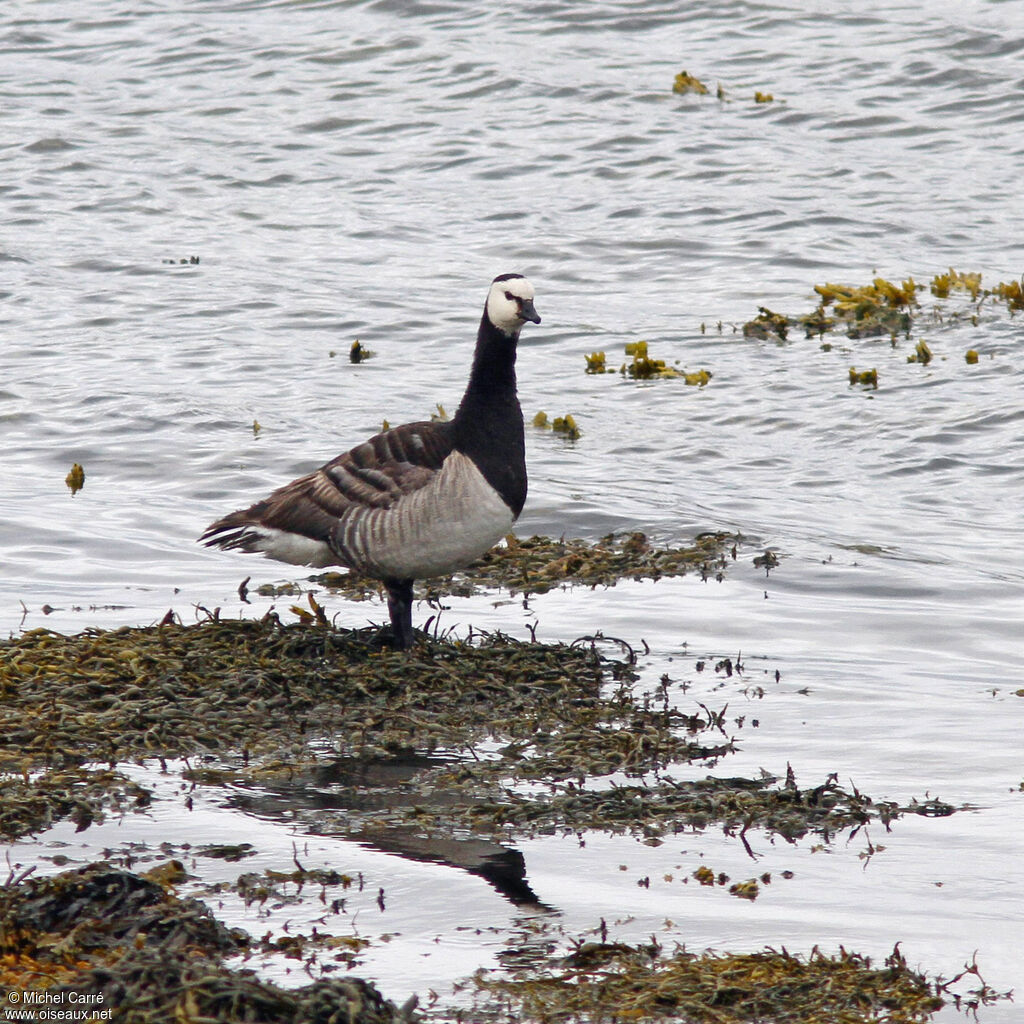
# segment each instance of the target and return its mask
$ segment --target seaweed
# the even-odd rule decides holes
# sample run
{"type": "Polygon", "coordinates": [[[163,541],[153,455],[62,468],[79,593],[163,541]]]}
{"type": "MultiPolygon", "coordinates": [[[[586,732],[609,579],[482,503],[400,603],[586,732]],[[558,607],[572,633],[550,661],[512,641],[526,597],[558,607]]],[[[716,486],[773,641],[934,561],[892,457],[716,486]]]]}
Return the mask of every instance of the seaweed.
{"type": "MultiPolygon", "coordinates": [[[[933,276],[929,291],[944,304],[954,293],[963,293],[969,301],[967,309],[946,310],[943,304],[923,309],[919,297],[921,286],[910,276],[899,285],[878,275],[867,285],[852,285],[829,283],[813,286],[820,302],[811,312],[795,316],[777,313],[760,306],[758,316],[742,325],[744,337],[763,339],[771,337],[786,340],[789,329],[794,326],[802,327],[808,338],[823,338],[828,332],[843,331],[851,340],[888,336],[894,348],[900,335],[909,339],[913,325],[925,316],[935,327],[968,319],[972,326],[979,326],[982,306],[988,300],[993,303],[1004,302],[1011,316],[1024,307],[1024,293],[1021,281],[1001,283],[990,289],[982,288],[982,274],[961,272],[949,267],[949,272],[933,276]]],[[[911,362],[928,362],[918,351],[911,362]]],[[[823,342],[822,349],[829,351],[832,345],[823,342]]],[[[702,334],[707,325],[701,324],[702,334]]]]}
{"type": "Polygon", "coordinates": [[[782,314],[775,313],[762,305],[759,309],[757,317],[743,325],[743,336],[762,339],[774,336],[783,341],[786,340],[790,323],[789,318],[782,314]]]}
{"type": "Polygon", "coordinates": [[[859,371],[854,367],[849,367],[849,384],[854,385],[859,384],[869,386],[875,390],[878,386],[878,376],[877,369],[873,368],[869,370],[859,371]]]}
{"type": "Polygon", "coordinates": [[[673,85],[673,92],[678,94],[695,93],[699,95],[704,95],[708,94],[708,88],[704,83],[694,76],[685,71],[676,74],[673,85]]]}
{"type": "Polygon", "coordinates": [[[845,328],[848,337],[858,338],[888,335],[892,338],[901,333],[909,334],[912,322],[910,310],[917,305],[916,295],[918,286],[912,277],[898,285],[877,276],[869,285],[853,287],[834,284],[817,285],[813,288],[821,298],[821,308],[804,324],[809,336],[814,332],[819,332],[824,307],[832,306],[838,320],[845,328]]]}
{"type": "Polygon", "coordinates": [[[74,463],[65,480],[66,485],[70,489],[73,496],[84,487],[85,475],[83,468],[80,464],[74,463]]]}
{"type": "Polygon", "coordinates": [[[162,1024],[166,1021],[199,1021],[327,1024],[344,1019],[349,1024],[396,1024],[410,1019],[412,1004],[401,1010],[383,998],[374,985],[357,978],[321,980],[292,991],[255,978],[251,972],[228,969],[223,962],[255,945],[244,931],[226,928],[197,900],[179,898],[152,876],[141,876],[101,862],[44,879],[12,876],[0,890],[0,979],[10,1002],[38,1007],[39,1019],[87,1019],[90,1009],[96,1019],[114,1019],[125,1024],[162,1024]]]}
{"type": "Polygon", "coordinates": [[[925,365],[931,362],[933,355],[930,347],[924,339],[918,341],[913,354],[907,356],[907,363],[919,363],[925,365]]]}
{"type": "Polygon", "coordinates": [[[571,440],[576,440],[583,434],[571,413],[561,417],[557,417],[549,421],[546,413],[540,411],[533,417],[532,424],[539,429],[549,429],[556,433],[564,434],[571,440]]]}
{"type": "Polygon", "coordinates": [[[940,298],[948,298],[950,291],[965,291],[969,293],[972,301],[977,301],[981,288],[982,275],[978,273],[961,273],[950,267],[948,273],[934,276],[930,287],[931,293],[940,298]]]}
{"type": "Polygon", "coordinates": [[[351,363],[358,364],[375,356],[375,352],[362,345],[358,339],[353,342],[349,352],[349,359],[351,363]]]}
{"type": "Polygon", "coordinates": [[[151,798],[149,792],[117,771],[100,769],[92,771],[75,767],[71,767],[28,774],[0,775],[0,838],[12,839],[25,834],[45,830],[58,820],[69,817],[75,824],[77,831],[83,831],[95,822],[102,821],[108,811],[119,813],[141,809],[149,805],[151,798]]]}
{"type": "Polygon", "coordinates": [[[712,374],[704,369],[691,373],[667,366],[664,360],[651,358],[648,353],[648,344],[645,340],[632,343],[627,343],[625,347],[626,355],[632,357],[632,361],[621,366],[620,373],[633,379],[644,380],[659,378],[680,378],[688,385],[702,387],[710,381],[712,374]]]}
{"type": "MultiPolygon", "coordinates": [[[[438,600],[448,595],[467,596],[497,587],[513,594],[541,594],[562,586],[613,586],[622,579],[657,579],[696,573],[704,580],[722,580],[729,562],[735,560],[740,535],[723,532],[711,532],[699,535],[690,546],[661,548],[654,545],[642,531],[625,534],[610,534],[593,543],[582,539],[555,539],[537,535],[523,539],[509,533],[504,544],[493,548],[463,573],[423,581],[421,593],[429,600],[438,600]]],[[[310,577],[311,581],[356,601],[380,596],[381,582],[351,573],[327,572],[310,577]]],[[[256,591],[266,596],[301,593],[301,588],[291,582],[280,585],[262,585],[256,591]]]]}
{"type": "Polygon", "coordinates": [[[697,1024],[753,1024],[760,1021],[799,1024],[924,1024],[948,1002],[975,1008],[1009,997],[987,987],[973,962],[953,980],[931,979],[911,968],[897,945],[880,966],[866,956],[840,948],[831,956],[815,946],[806,957],[770,947],[754,953],[693,953],[680,946],[669,954],[656,940],[639,946],[602,941],[576,941],[571,952],[557,961],[552,956],[505,973],[479,972],[475,979],[479,1011],[500,1003],[506,1007],[509,1019],[523,1019],[548,1024],[586,1020],[634,1021],[683,1020],[697,1024]],[[966,996],[957,995],[952,987],[970,974],[981,986],[966,996]]]}
{"type": "Polygon", "coordinates": [[[1021,280],[997,284],[990,294],[1006,302],[1011,313],[1024,309],[1024,291],[1021,280]]]}

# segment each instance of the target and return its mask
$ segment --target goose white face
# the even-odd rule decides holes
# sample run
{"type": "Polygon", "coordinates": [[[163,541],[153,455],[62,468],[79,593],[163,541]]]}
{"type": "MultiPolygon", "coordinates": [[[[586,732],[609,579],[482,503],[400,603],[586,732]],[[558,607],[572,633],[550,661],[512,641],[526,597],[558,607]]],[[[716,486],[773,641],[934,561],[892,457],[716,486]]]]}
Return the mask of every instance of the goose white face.
{"type": "Polygon", "coordinates": [[[539,324],[541,320],[534,306],[534,287],[524,276],[514,275],[501,275],[492,282],[486,305],[486,314],[491,323],[505,334],[516,335],[527,320],[539,324]]]}

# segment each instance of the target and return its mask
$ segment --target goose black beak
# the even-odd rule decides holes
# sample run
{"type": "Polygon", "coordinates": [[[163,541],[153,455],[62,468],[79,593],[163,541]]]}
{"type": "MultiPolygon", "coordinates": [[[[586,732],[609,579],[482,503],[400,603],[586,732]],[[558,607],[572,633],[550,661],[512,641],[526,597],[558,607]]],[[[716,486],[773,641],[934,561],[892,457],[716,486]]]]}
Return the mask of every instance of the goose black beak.
{"type": "Polygon", "coordinates": [[[521,303],[519,312],[519,316],[525,321],[530,321],[540,325],[541,319],[536,310],[532,299],[524,299],[521,303]]]}

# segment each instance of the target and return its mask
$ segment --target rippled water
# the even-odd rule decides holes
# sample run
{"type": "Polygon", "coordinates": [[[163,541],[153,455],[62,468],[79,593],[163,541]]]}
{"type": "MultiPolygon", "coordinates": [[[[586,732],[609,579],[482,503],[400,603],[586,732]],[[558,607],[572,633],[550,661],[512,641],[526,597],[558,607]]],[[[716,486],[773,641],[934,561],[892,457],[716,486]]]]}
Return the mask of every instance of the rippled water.
{"type": "MultiPolygon", "coordinates": [[[[200,549],[193,540],[206,523],[391,423],[458,403],[487,282],[503,270],[530,274],[544,321],[521,344],[520,389],[525,412],[574,413],[584,433],[577,443],[530,433],[531,494],[519,530],[590,537],[629,528],[675,543],[709,527],[740,530],[750,542],[725,584],[679,581],[548,595],[525,610],[482,598],[453,604],[448,620],[561,639],[597,628],[651,645],[650,680],[667,671],[761,722],[743,730],[729,773],[793,767],[801,781],[835,770],[880,799],[932,794],[980,808],[939,821],[901,821],[866,868],[854,849],[766,848],[757,869],[797,872],[756,904],[636,881],[703,858],[739,877],[752,871],[734,840],[698,835],[653,852],[622,838],[522,843],[531,884],[573,933],[615,919],[628,939],[675,921],[667,936],[696,948],[838,945],[884,956],[898,940],[911,963],[949,977],[975,951],[991,985],[1024,988],[1020,899],[1022,685],[1024,319],[986,302],[976,325],[948,314],[967,307],[963,297],[894,350],[886,340],[755,341],[735,330],[762,305],[793,314],[812,309],[812,285],[979,270],[987,286],[1022,273],[1020,169],[1024,153],[1024,8],[1014,2],[793,4],[522,1],[514,6],[381,2],[136,4],[14,0],[0,11],[0,296],[0,629],[155,622],[171,607],[187,619],[194,604],[238,611],[237,582],[285,578],[284,568],[200,549]],[[582,355],[642,338],[656,356],[714,373],[706,389],[584,375],[582,355]],[[754,703],[741,682],[697,679],[693,658],[740,651],[752,676],[778,668],[783,680],[754,703]],[[673,95],[672,78],[683,67],[712,86],[709,97],[673,95]],[[878,391],[849,386],[850,365],[878,366],[878,391]],[[749,561],[766,546],[783,558],[769,579],[749,561]],[[86,487],[72,499],[63,478],[74,461],[85,466],[86,487]],[[921,334],[937,355],[927,367],[905,362],[921,334]],[[345,356],[355,337],[378,354],[356,367],[345,356]]],[[[372,949],[367,970],[393,998],[465,975],[500,949],[516,914],[476,878],[322,839],[316,853],[329,863],[366,857],[395,890],[383,929],[405,937],[372,949]],[[455,925],[499,928],[485,940],[455,925]]],[[[205,835],[257,826],[216,804],[187,826],[205,835]]],[[[138,822],[97,828],[93,842],[118,845],[138,822]]],[[[381,608],[337,603],[336,611],[361,623],[381,608]]],[[[984,1022],[1016,1019],[1006,1005],[982,1013],[984,1022]]],[[[179,810],[154,811],[164,832],[179,810]]],[[[267,854],[291,847],[286,827],[267,854]]]]}

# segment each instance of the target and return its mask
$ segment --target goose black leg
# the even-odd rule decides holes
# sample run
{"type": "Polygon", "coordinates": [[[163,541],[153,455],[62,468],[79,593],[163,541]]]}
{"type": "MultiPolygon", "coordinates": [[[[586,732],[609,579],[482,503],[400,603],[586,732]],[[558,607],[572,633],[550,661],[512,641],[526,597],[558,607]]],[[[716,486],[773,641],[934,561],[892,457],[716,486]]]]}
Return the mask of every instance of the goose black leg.
{"type": "Polygon", "coordinates": [[[413,595],[413,580],[384,580],[388,596],[388,606],[393,632],[395,649],[405,650],[412,646],[414,637],[411,618],[413,595]]]}

